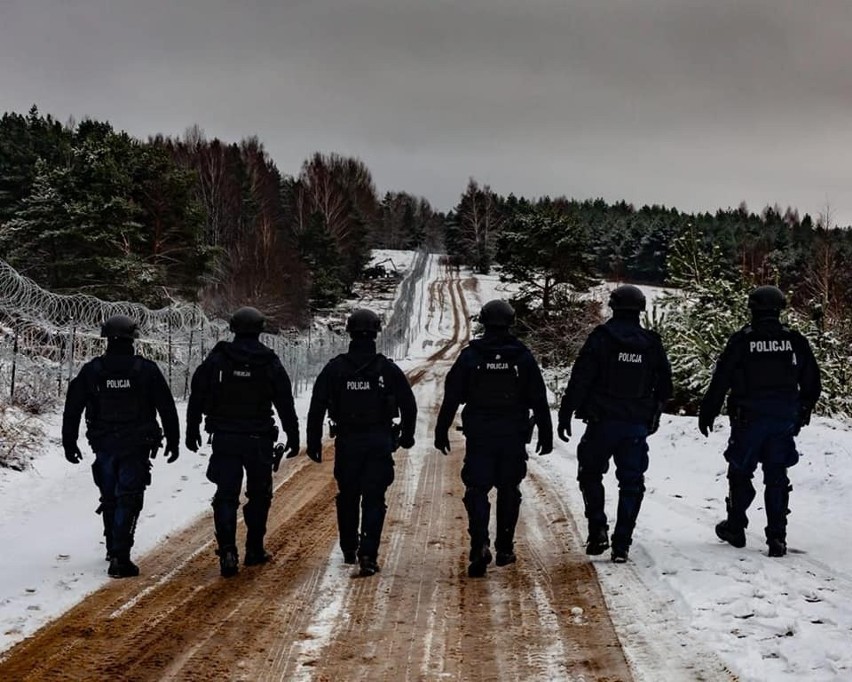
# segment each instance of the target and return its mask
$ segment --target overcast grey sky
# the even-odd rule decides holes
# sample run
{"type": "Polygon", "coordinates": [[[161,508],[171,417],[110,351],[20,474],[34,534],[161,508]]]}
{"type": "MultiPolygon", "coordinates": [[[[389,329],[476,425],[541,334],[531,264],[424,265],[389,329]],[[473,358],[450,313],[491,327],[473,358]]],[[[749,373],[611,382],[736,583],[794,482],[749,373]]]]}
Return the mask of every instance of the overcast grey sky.
{"type": "Polygon", "coordinates": [[[93,116],[141,137],[158,132],[177,135],[196,122],[211,136],[232,140],[257,133],[283,173],[296,173],[304,157],[317,150],[359,155],[370,167],[380,190],[402,189],[426,196],[440,209],[452,207],[471,175],[502,193],[568,195],[671,205],[690,210],[735,206],[744,199],[754,211],[771,202],[816,214],[829,202],[840,224],[852,224],[852,67],[852,1],[832,0],[231,0],[0,0],[0,109],[26,111],[33,103],[59,118],[93,116]]]}

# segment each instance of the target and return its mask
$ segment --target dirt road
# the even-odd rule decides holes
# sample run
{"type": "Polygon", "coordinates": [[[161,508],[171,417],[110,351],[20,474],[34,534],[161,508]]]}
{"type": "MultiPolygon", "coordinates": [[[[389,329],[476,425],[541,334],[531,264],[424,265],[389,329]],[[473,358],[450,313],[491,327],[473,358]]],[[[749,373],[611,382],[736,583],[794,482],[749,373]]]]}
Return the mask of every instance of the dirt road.
{"type": "Polygon", "coordinates": [[[462,280],[446,271],[430,287],[429,324],[434,336],[445,330],[445,338],[430,357],[409,372],[421,410],[415,449],[397,455],[396,480],[388,495],[389,509],[380,559],[383,572],[370,578],[356,578],[337,551],[331,449],[319,467],[301,458],[275,493],[266,545],[276,556],[270,565],[242,570],[235,579],[221,579],[213,552],[211,519],[204,518],[140,560],[141,578],[112,582],[6,653],[0,665],[1,680],[183,680],[497,679],[628,680],[632,677],[613,628],[593,570],[582,553],[576,527],[549,481],[530,477],[523,487],[525,497],[518,533],[518,564],[489,571],[487,578],[475,580],[466,577],[467,533],[459,474],[463,444],[457,439],[448,458],[431,449],[431,437],[443,376],[470,333],[462,280]]]}

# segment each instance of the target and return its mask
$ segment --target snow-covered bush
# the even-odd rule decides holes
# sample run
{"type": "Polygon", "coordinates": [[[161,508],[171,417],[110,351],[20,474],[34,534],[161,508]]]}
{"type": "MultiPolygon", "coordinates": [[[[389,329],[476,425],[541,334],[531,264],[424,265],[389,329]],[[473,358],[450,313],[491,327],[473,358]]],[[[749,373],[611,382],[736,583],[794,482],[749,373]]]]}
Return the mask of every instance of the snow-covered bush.
{"type": "MultiPolygon", "coordinates": [[[[756,282],[725,269],[724,260],[717,248],[705,249],[687,234],[674,242],[669,268],[679,289],[664,295],[646,316],[646,325],[660,332],[672,365],[675,391],[671,409],[695,415],[699,403],[709,384],[715,363],[730,335],[748,323],[750,319],[747,303],[748,295],[756,282]]],[[[822,396],[817,406],[817,412],[834,417],[852,416],[852,397],[850,393],[852,329],[848,323],[834,322],[831,327],[818,324],[814,317],[800,310],[789,308],[782,317],[782,321],[808,338],[820,367],[823,386],[822,396]]]]}
{"type": "Polygon", "coordinates": [[[20,471],[27,467],[32,456],[40,445],[44,435],[43,430],[35,417],[13,406],[0,402],[0,467],[9,468],[20,471]]]}

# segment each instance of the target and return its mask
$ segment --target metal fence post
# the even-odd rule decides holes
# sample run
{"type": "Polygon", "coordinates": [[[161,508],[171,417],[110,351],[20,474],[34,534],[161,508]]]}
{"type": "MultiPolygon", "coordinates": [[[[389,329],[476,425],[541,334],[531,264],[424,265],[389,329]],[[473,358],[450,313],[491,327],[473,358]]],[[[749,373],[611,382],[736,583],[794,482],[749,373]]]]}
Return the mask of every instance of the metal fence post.
{"type": "Polygon", "coordinates": [[[16,320],[14,324],[13,357],[12,360],[10,393],[10,403],[14,402],[14,398],[16,382],[16,371],[18,347],[19,340],[18,339],[18,324],[16,320]]]}

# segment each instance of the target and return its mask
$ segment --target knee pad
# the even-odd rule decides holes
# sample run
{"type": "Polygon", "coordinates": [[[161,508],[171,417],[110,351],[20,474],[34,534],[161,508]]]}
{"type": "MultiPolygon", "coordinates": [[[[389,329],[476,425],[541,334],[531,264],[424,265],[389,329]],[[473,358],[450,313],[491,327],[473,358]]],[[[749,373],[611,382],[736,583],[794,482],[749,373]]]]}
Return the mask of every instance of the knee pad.
{"type": "Polygon", "coordinates": [[[645,478],[643,474],[633,472],[627,473],[617,471],[617,477],[620,493],[628,495],[633,495],[640,496],[644,494],[645,490],[645,478]]]}
{"type": "Polygon", "coordinates": [[[233,495],[225,494],[221,494],[217,492],[212,498],[211,505],[214,509],[219,508],[239,508],[240,504],[239,497],[234,497],[233,495]]]}
{"type": "Polygon", "coordinates": [[[787,473],[786,468],[780,468],[778,469],[772,469],[764,470],[764,484],[767,488],[771,487],[776,488],[782,487],[792,489],[787,473]]]}
{"type": "Polygon", "coordinates": [[[117,506],[123,506],[136,513],[140,512],[142,510],[144,502],[144,493],[132,493],[119,496],[117,499],[117,506]]]}
{"type": "Polygon", "coordinates": [[[522,494],[518,486],[504,486],[497,488],[498,500],[511,501],[520,504],[522,498],[522,494]]]}
{"type": "Polygon", "coordinates": [[[252,502],[256,504],[263,503],[270,504],[273,497],[271,486],[269,489],[255,490],[246,490],[246,496],[249,502],[252,502]]]}

